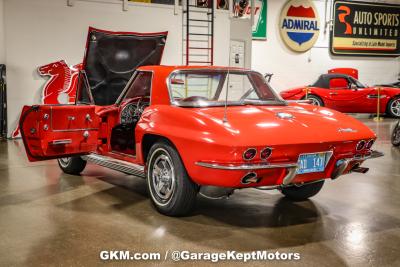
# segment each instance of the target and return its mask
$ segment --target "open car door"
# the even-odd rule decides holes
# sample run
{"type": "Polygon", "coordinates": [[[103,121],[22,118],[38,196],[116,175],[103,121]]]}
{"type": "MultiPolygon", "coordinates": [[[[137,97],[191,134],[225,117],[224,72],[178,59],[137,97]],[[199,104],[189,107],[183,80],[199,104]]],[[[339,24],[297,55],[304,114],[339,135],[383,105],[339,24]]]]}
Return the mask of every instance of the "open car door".
{"type": "Polygon", "coordinates": [[[96,151],[97,147],[100,118],[95,114],[95,105],[36,105],[32,106],[24,106],[20,120],[20,128],[27,155],[30,161],[37,161],[70,156],[87,154],[96,151]]]}

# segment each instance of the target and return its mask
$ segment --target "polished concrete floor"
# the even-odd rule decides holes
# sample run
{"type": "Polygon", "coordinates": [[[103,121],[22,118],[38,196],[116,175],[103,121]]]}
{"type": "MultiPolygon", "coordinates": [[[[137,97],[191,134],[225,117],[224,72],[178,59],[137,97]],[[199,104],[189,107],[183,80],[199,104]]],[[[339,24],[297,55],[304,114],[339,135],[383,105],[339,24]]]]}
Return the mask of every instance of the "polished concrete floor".
{"type": "MultiPolygon", "coordinates": [[[[292,204],[275,191],[268,192],[251,189],[238,191],[228,200],[217,201],[199,198],[196,212],[189,217],[173,218],[162,216],[153,209],[148,198],[143,180],[91,165],[87,167],[82,176],[72,176],[61,173],[55,161],[28,163],[21,141],[11,141],[0,143],[0,266],[92,266],[104,263],[99,258],[99,251],[104,250],[119,249],[143,252],[161,252],[177,250],[187,250],[199,252],[219,252],[228,250],[247,251],[263,250],[301,253],[301,260],[296,262],[272,262],[271,265],[331,266],[400,266],[400,150],[392,147],[389,140],[391,128],[396,121],[387,119],[379,124],[367,119],[361,119],[379,135],[379,142],[374,147],[386,153],[385,157],[369,161],[364,165],[372,168],[366,175],[353,174],[326,183],[320,194],[308,201],[292,204]]],[[[170,260],[165,262],[112,262],[108,264],[169,266],[176,264],[170,260]]],[[[210,263],[181,262],[177,265],[185,266],[201,264],[214,265],[210,263]]],[[[239,265],[239,262],[220,262],[226,266],[239,265]]],[[[265,262],[250,262],[251,265],[265,265],[265,262]]]]}

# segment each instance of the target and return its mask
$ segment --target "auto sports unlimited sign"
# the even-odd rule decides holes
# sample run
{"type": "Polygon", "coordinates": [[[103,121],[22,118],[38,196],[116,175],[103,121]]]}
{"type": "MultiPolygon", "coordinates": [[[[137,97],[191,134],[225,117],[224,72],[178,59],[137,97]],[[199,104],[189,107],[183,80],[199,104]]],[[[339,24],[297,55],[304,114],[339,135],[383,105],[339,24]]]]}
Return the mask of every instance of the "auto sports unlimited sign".
{"type": "Polygon", "coordinates": [[[391,56],[395,57],[400,56],[399,33],[400,35],[400,5],[348,1],[336,0],[334,3],[334,24],[331,33],[330,47],[331,53],[335,55],[356,56],[391,56]]]}
{"type": "Polygon", "coordinates": [[[282,10],[279,22],[280,34],[285,44],[294,51],[299,52],[305,52],[312,48],[318,38],[320,29],[320,22],[318,13],[312,1],[306,0],[291,0],[286,2],[282,10]]]}

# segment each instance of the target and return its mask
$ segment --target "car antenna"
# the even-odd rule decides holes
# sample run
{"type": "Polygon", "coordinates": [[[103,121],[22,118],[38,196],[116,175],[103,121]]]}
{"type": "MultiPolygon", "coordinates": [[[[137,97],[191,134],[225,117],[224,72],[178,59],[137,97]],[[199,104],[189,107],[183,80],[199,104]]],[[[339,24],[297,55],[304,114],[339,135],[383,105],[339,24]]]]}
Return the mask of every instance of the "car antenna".
{"type": "Polygon", "coordinates": [[[227,115],[227,108],[228,94],[229,84],[230,70],[228,66],[227,77],[227,85],[225,99],[224,112],[223,123],[227,123],[228,122],[227,115]]]}

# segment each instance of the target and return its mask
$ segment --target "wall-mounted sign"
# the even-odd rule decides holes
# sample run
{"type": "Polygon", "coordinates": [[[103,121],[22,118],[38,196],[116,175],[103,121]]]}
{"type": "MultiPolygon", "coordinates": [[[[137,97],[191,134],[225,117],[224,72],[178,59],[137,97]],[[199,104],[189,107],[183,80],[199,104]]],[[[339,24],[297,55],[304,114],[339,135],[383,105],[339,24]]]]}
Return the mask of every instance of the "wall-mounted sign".
{"type": "MultiPolygon", "coordinates": [[[[267,0],[255,0],[255,6],[253,10],[254,14],[254,24],[252,27],[252,35],[253,39],[267,39],[267,0]]],[[[251,4],[249,0],[234,0],[233,16],[238,18],[251,19],[251,4]]]]}
{"type": "MultiPolygon", "coordinates": [[[[39,67],[37,70],[39,75],[43,77],[48,77],[48,79],[43,87],[42,91],[42,95],[41,104],[71,104],[75,103],[75,98],[79,72],[82,68],[82,63],[73,66],[69,66],[63,59],[59,61],[53,62],[39,67]]],[[[12,133],[11,137],[15,138],[20,136],[20,130],[18,125],[12,133]]]]}
{"type": "MultiPolygon", "coordinates": [[[[254,24],[252,28],[252,35],[253,39],[266,39],[267,37],[267,0],[255,0],[254,17],[254,24]]],[[[249,12],[250,14],[250,9],[249,12]]]]}
{"type": "Polygon", "coordinates": [[[299,52],[304,52],[312,48],[318,38],[320,29],[320,22],[318,13],[312,1],[308,0],[291,0],[286,2],[281,12],[279,23],[280,34],[285,44],[294,51],[299,52]]]}
{"type": "Polygon", "coordinates": [[[342,1],[336,0],[334,3],[334,24],[331,33],[330,50],[334,55],[357,56],[391,56],[395,57],[400,56],[400,5],[373,3],[350,1],[342,1]]]}

